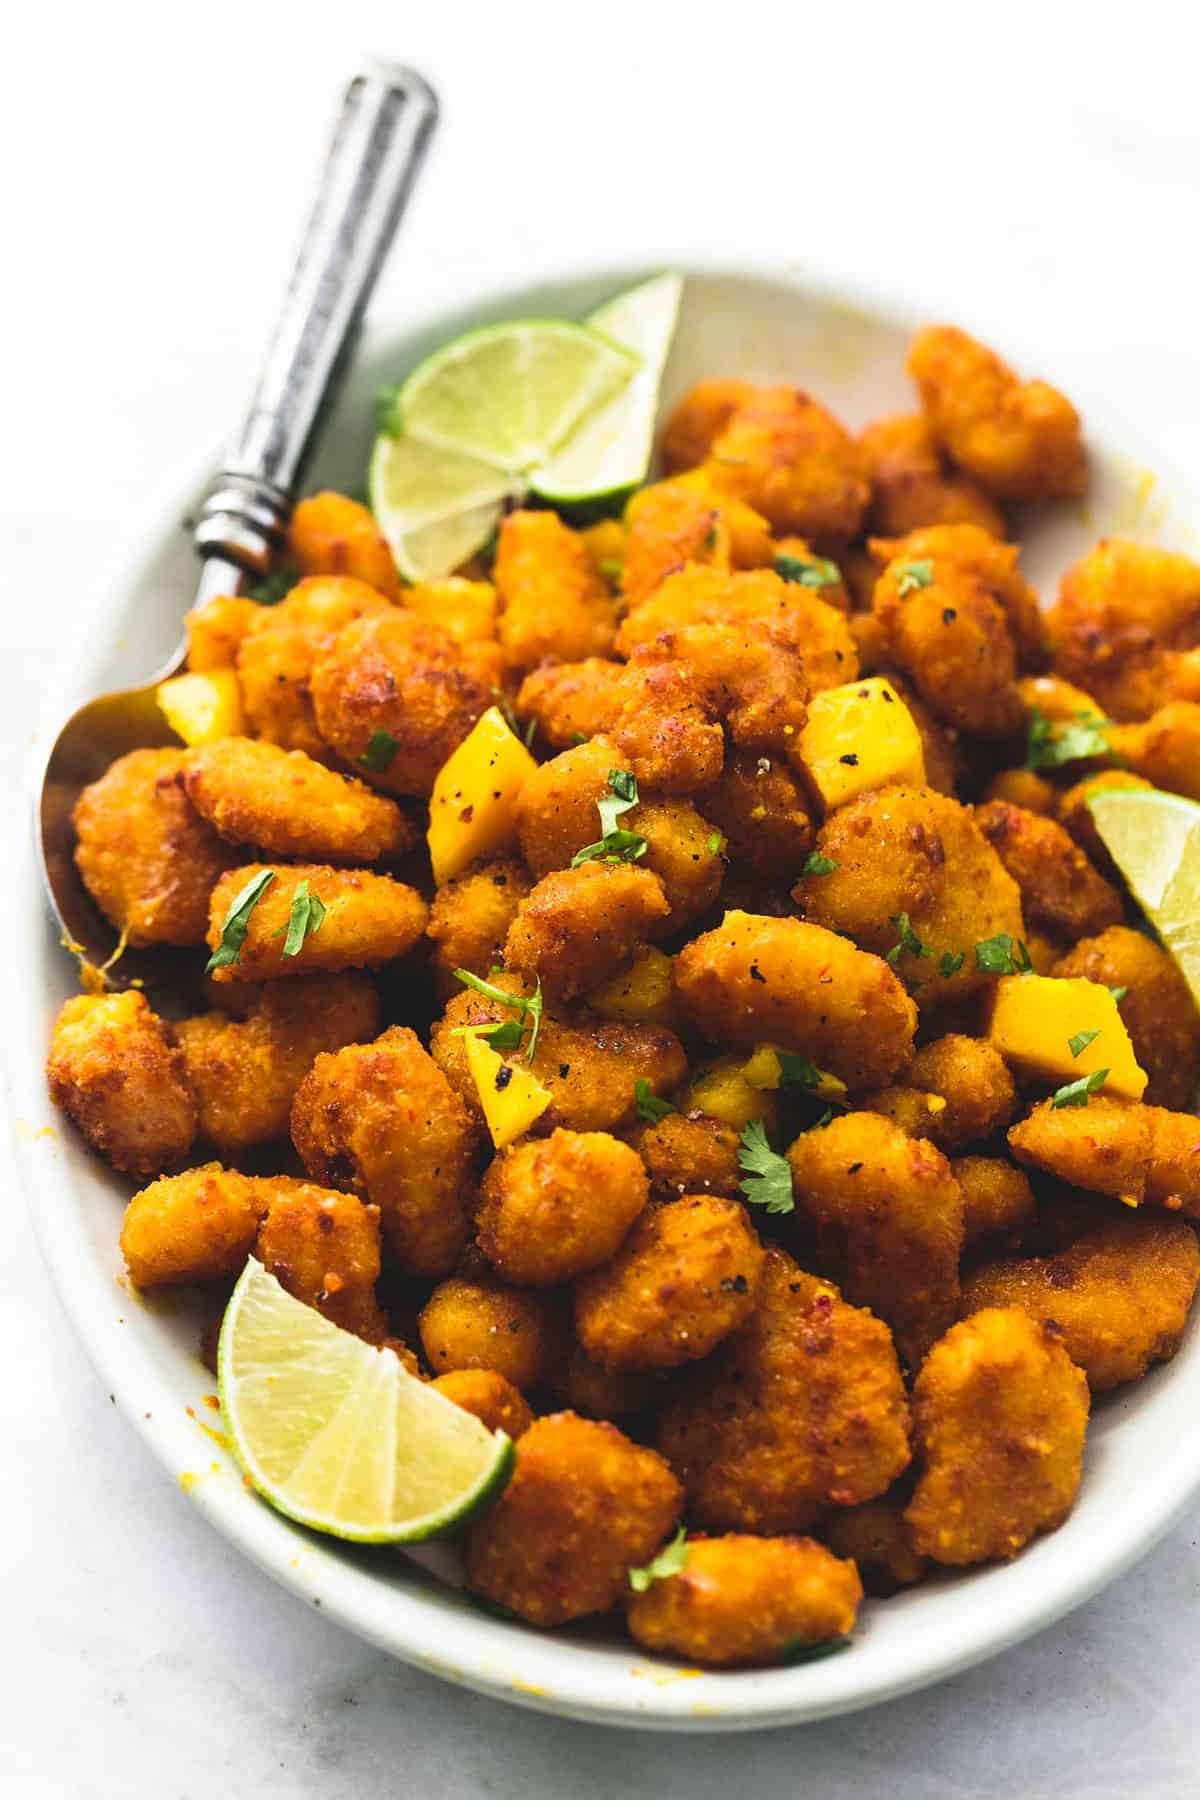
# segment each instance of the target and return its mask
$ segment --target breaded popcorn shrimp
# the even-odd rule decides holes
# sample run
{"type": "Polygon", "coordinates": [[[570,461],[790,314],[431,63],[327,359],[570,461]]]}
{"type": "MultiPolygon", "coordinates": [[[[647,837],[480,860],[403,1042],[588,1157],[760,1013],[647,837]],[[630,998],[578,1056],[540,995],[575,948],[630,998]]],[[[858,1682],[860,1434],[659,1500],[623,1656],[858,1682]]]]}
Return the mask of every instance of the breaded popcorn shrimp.
{"type": "Polygon", "coordinates": [[[343,870],[315,864],[249,864],[225,874],[211,891],[207,945],[216,956],[226,938],[229,921],[250,885],[270,876],[258,891],[237,956],[212,969],[215,982],[268,980],[377,965],[403,955],[422,937],[429,910],[416,890],[391,878],[357,869],[343,870]],[[295,908],[315,901],[322,910],[305,912],[306,925],[299,945],[288,951],[295,908]]]}
{"type": "Polygon", "coordinates": [[[81,995],[66,1002],[56,1020],[46,1069],[52,1100],[69,1114],[89,1143],[117,1169],[145,1177],[180,1162],[189,1151],[198,1127],[197,1105],[174,1033],[151,1009],[141,992],[81,995]]]}
{"type": "Polygon", "coordinates": [[[304,860],[355,864],[395,858],[414,847],[415,830],[396,804],[355,780],[331,770],[300,751],[289,751],[265,741],[231,737],[188,750],[184,765],[184,787],[193,806],[228,842],[250,845],[267,854],[304,860]]]}
{"type": "Polygon", "coordinates": [[[493,574],[500,607],[498,636],[514,668],[531,669],[548,660],[569,662],[610,652],[616,627],[616,608],[612,595],[596,570],[582,540],[551,511],[515,511],[501,522],[493,574]]]}
{"type": "Polygon", "coordinates": [[[900,537],[926,526],[970,523],[999,538],[1005,537],[1005,520],[999,509],[974,480],[949,469],[926,420],[920,414],[892,415],[874,421],[858,435],[873,488],[871,522],[881,536],[900,537]]]}
{"type": "Polygon", "coordinates": [[[305,576],[348,576],[361,581],[393,601],[400,597],[400,583],[390,549],[368,507],[334,491],[323,491],[298,502],[291,517],[287,543],[288,553],[305,576]]]}

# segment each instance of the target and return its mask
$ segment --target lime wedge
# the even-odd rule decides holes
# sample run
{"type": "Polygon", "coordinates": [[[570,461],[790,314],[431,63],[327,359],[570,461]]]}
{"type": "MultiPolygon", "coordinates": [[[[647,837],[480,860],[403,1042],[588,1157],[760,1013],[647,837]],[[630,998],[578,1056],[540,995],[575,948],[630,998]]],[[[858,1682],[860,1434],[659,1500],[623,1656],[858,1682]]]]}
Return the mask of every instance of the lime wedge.
{"type": "Polygon", "coordinates": [[[638,366],[637,355],[582,325],[559,321],[521,321],[469,331],[433,353],[407,379],[396,398],[393,424],[408,438],[479,459],[511,474],[526,474],[545,461],[591,410],[605,405],[629,383],[638,366]]]}
{"type": "Polygon", "coordinates": [[[1088,801],[1098,831],[1133,893],[1181,969],[1200,1005],[1200,805],[1175,794],[1157,790],[1112,789],[1096,792],[1088,801]]]}
{"type": "Polygon", "coordinates": [[[403,436],[380,435],[375,441],[367,482],[372,509],[386,537],[401,574],[410,582],[437,579],[464,561],[489,538],[501,515],[503,502],[514,493],[512,479],[492,465],[455,451],[442,450],[403,436]]]}
{"type": "Polygon", "coordinates": [[[477,1419],[407,1372],[392,1351],[373,1348],[288,1294],[255,1258],[250,1258],[225,1312],[218,1352],[218,1375],[222,1410],[238,1458],[251,1483],[274,1507],[306,1526],[351,1541],[400,1544],[425,1539],[459,1525],[499,1495],[511,1472],[515,1450],[505,1434],[489,1432],[477,1419]]]}
{"type": "Polygon", "coordinates": [[[531,486],[541,497],[564,506],[614,504],[644,480],[650,465],[658,406],[659,385],[676,324],[683,285],[680,275],[666,272],[610,300],[587,319],[587,325],[639,355],[641,364],[629,384],[604,406],[586,416],[559,451],[536,472],[531,486]]]}

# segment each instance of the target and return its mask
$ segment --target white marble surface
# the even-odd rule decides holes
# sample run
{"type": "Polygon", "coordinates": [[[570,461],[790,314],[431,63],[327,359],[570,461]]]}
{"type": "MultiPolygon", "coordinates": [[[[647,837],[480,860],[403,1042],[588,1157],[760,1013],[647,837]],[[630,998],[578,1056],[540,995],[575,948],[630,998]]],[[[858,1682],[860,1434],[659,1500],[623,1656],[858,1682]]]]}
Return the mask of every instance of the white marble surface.
{"type": "MultiPolygon", "coordinates": [[[[0,795],[11,855],[24,853],[23,768],[31,721],[144,520],[224,432],[244,395],[293,241],[337,85],[364,49],[408,58],[433,76],[445,99],[441,137],[381,298],[381,308],[419,305],[523,269],[617,252],[659,261],[677,247],[816,260],[1045,347],[1044,370],[1068,387],[1099,382],[1181,460],[1192,452],[1200,367],[1195,331],[1200,144],[1191,35],[1178,4],[1009,5],[999,8],[846,5],[831,24],[813,9],[743,0],[736,8],[441,4],[409,9],[344,0],[324,11],[263,3],[86,7],[74,0],[8,21],[0,114],[6,213],[0,396],[3,627],[0,795]]],[[[593,1795],[658,1793],[925,1797],[1193,1795],[1200,1744],[1199,1505],[1135,1571],[1060,1627],[957,1681],[863,1716],[763,1738],[683,1741],[604,1732],[507,1710],[413,1674],[339,1632],[243,1563],[202,1523],[107,1400],[63,1316],[40,1264],[4,1146],[4,1252],[0,1259],[0,1607],[0,1791],[16,1800],[191,1800],[198,1796],[593,1795]]]]}

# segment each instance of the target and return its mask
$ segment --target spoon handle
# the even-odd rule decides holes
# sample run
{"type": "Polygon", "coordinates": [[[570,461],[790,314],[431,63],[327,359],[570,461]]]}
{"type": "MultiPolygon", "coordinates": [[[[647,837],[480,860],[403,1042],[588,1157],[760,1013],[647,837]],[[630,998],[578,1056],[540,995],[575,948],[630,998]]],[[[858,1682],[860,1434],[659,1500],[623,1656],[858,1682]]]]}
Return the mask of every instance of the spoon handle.
{"type": "Polygon", "coordinates": [[[259,382],[241,427],[198,512],[193,538],[200,555],[254,575],[264,573],[283,541],[294,498],[294,488],[323,411],[348,360],[356,332],[425,155],[437,116],[437,98],[421,76],[403,66],[382,64],[354,78],[346,91],[315,201],[259,382]]]}

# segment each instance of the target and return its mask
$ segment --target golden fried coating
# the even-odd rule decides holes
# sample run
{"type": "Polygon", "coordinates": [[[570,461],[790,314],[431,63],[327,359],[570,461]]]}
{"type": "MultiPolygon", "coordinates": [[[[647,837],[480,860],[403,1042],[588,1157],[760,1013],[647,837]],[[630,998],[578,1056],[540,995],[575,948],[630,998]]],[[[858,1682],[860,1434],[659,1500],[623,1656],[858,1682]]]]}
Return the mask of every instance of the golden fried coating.
{"type": "Polygon", "coordinates": [[[620,676],[617,708],[607,732],[618,749],[621,766],[630,768],[641,786],[664,795],[689,795],[709,786],[720,775],[724,754],[724,735],[697,677],[685,664],[651,660],[630,662],[620,676]]]}
{"type": "MultiPolygon", "coordinates": [[[[1054,812],[1059,821],[1100,873],[1110,880],[1119,879],[1118,872],[1097,830],[1088,802],[1093,794],[1114,789],[1149,789],[1153,784],[1125,769],[1107,769],[1088,775],[1064,792],[1055,792],[1054,812]]],[[[1000,794],[989,791],[988,798],[1006,798],[1027,806],[1017,793],[1000,794]]],[[[1046,810],[1040,807],[1029,807],[1035,811],[1046,810]]]]}
{"type": "Polygon", "coordinates": [[[930,1142],[909,1136],[894,1123],[870,1111],[841,1115],[822,1129],[803,1132],[788,1150],[797,1213],[813,1226],[819,1265],[835,1276],[850,1302],[868,1307],[891,1327],[901,1354],[913,1367],[958,1314],[958,1267],[963,1241],[963,1197],[946,1158],[930,1142]]]}
{"type": "Polygon", "coordinates": [[[688,390],[674,407],[663,430],[660,451],[663,467],[670,473],[693,469],[705,461],[713,444],[725,429],[738,409],[753,398],[756,390],[750,382],[734,378],[720,378],[701,381],[688,390]]]}
{"type": "Polygon", "coordinates": [[[145,1177],[183,1160],[197,1131],[197,1106],[173,1032],[153,1012],[142,994],[131,990],[116,993],[79,995],[67,1001],[55,1020],[46,1071],[52,1100],[68,1113],[89,1143],[117,1169],[145,1177]]]}
{"type": "Polygon", "coordinates": [[[910,348],[907,369],[917,385],[924,413],[934,436],[955,462],[997,498],[1019,500],[1070,497],[1084,492],[1087,474],[1078,414],[1064,395],[1041,380],[1021,381],[996,354],[964,332],[951,326],[929,326],[917,332],[910,348]]]}
{"type": "Polygon", "coordinates": [[[406,610],[444,630],[459,644],[494,643],[497,638],[497,601],[494,587],[490,581],[468,579],[461,576],[450,576],[440,580],[416,584],[403,590],[402,603],[406,610]]]}
{"type": "Polygon", "coordinates": [[[662,1372],[610,1371],[602,1368],[587,1357],[577,1342],[572,1341],[564,1360],[548,1372],[548,1380],[552,1389],[572,1411],[591,1418],[618,1418],[647,1412],[663,1395],[665,1378],[662,1372]]]}
{"type": "Polygon", "coordinates": [[[253,846],[267,855],[337,863],[369,863],[403,854],[415,845],[415,830],[396,804],[353,779],[329,769],[301,751],[289,751],[265,741],[233,736],[190,749],[184,759],[184,786],[194,808],[226,841],[253,846]]]}
{"type": "Polygon", "coordinates": [[[626,608],[649,596],[667,575],[689,563],[710,564],[721,568],[770,566],[776,551],[765,519],[741,502],[720,496],[706,480],[689,477],[649,485],[632,496],[625,515],[627,528],[621,587],[626,608]]]}
{"type": "Polygon", "coordinates": [[[1094,695],[1100,710],[1117,720],[1134,721],[1146,718],[1166,701],[1200,701],[1200,564],[1180,554],[1119,539],[1103,539],[1068,571],[1062,579],[1057,604],[1050,616],[1057,672],[1094,695]]]}
{"type": "Polygon", "coordinates": [[[628,1601],[627,1620],[630,1633],[644,1648],[685,1657],[689,1661],[718,1667],[771,1665],[805,1647],[847,1636],[854,1626],[863,1589],[853,1562],[840,1560],[811,1538],[731,1535],[688,1540],[686,1565],[678,1574],[656,1581],[628,1601]]]}
{"type": "Polygon", "coordinates": [[[920,1581],[926,1573],[926,1560],[915,1547],[912,1532],[903,1514],[908,1497],[902,1483],[900,1488],[857,1506],[832,1510],[817,1527],[821,1538],[837,1556],[853,1560],[867,1593],[885,1598],[920,1581]]]}
{"type": "Polygon", "coordinates": [[[435,1287],[419,1316],[419,1332],[426,1360],[436,1375],[459,1370],[478,1369],[495,1371],[523,1392],[545,1379],[556,1337],[554,1316],[549,1299],[531,1289],[504,1285],[493,1275],[471,1264],[468,1272],[448,1277],[435,1287]]]}
{"type": "Polygon", "coordinates": [[[1006,1258],[979,1266],[963,1284],[963,1315],[989,1307],[1016,1307],[1058,1335],[1068,1355],[1084,1372],[1094,1393],[1143,1377],[1154,1362],[1169,1360],[1178,1348],[1200,1276],[1200,1250],[1194,1229],[1182,1220],[1158,1214],[1119,1212],[1051,1257],[1006,1258]]]}
{"type": "Polygon", "coordinates": [[[1117,1006],[1132,1041],[1136,1059],[1150,1078],[1143,1098],[1150,1105],[1185,1111],[1192,1104],[1200,1077],[1200,1013],[1180,968],[1164,949],[1144,933],[1116,925],[1095,937],[1081,940],[1050,971],[1055,977],[1087,979],[1124,992],[1117,1006]]]}
{"type": "Polygon", "coordinates": [[[185,630],[187,646],[187,668],[193,672],[206,672],[235,667],[240,643],[250,628],[262,615],[262,608],[249,598],[230,596],[218,596],[185,615],[185,630]]]}
{"type": "Polygon", "coordinates": [[[957,1566],[1012,1556],[1037,1533],[1055,1529],[1069,1514],[1076,1496],[1089,1409],[1088,1382],[1055,1335],[1016,1308],[988,1308],[952,1327],[930,1352],[913,1386],[915,1451],[922,1469],[905,1516],[919,1551],[939,1563],[957,1566]]]}
{"type": "Polygon", "coordinates": [[[311,679],[316,661],[335,641],[340,631],[352,621],[371,614],[386,615],[393,610],[379,592],[361,581],[344,575],[304,579],[276,606],[258,609],[260,614],[239,644],[236,664],[246,713],[256,736],[290,749],[300,749],[317,758],[327,752],[317,729],[311,692],[311,679]]]}
{"type": "Polygon", "coordinates": [[[946,1111],[946,1103],[941,1097],[904,1083],[886,1086],[861,1096],[859,1102],[860,1107],[891,1121],[908,1136],[927,1139],[941,1149],[945,1148],[940,1135],[941,1120],[946,1111]]]}
{"type": "Polygon", "coordinates": [[[1200,703],[1177,701],[1160,708],[1142,723],[1112,726],[1108,734],[1113,754],[1123,760],[1131,770],[1153,785],[1200,801],[1200,703]]]}
{"type": "Polygon", "coordinates": [[[540,737],[554,749],[564,750],[607,732],[623,704],[621,679],[624,671],[621,663],[598,656],[575,662],[544,665],[526,674],[517,695],[516,712],[521,719],[535,718],[540,737]]]}
{"type": "Polygon", "coordinates": [[[958,730],[940,721],[917,693],[911,682],[893,670],[889,670],[887,677],[896,695],[908,709],[921,739],[927,786],[953,798],[966,774],[966,760],[959,742],[958,730]]]}
{"type": "Polygon", "coordinates": [[[739,1197],[742,1174],[738,1159],[739,1131],[717,1119],[699,1114],[670,1113],[655,1123],[644,1126],[632,1139],[649,1174],[652,1198],[659,1201],[673,1200],[684,1194],[713,1194],[731,1198],[739,1197]]]}
{"type": "Polygon", "coordinates": [[[989,783],[984,794],[984,801],[1012,804],[1034,814],[1053,817],[1058,809],[1059,794],[1052,784],[1036,772],[1027,768],[1014,768],[1001,771],[989,783]]]}
{"type": "Polygon", "coordinates": [[[946,1104],[939,1118],[938,1146],[951,1154],[1007,1128],[1016,1110],[1016,1088],[1001,1054],[986,1040],[951,1032],[918,1048],[904,1079],[912,1086],[943,1099],[946,1104]]]}
{"type": "Polygon", "coordinates": [[[130,1277],[136,1287],[198,1282],[237,1275],[253,1249],[259,1225],[267,1209],[271,1183],[227,1170],[215,1161],[177,1175],[161,1177],[132,1196],[126,1208],[119,1242],[130,1277]]]}
{"type": "Polygon", "coordinates": [[[661,882],[652,872],[633,863],[595,860],[544,875],[522,901],[505,941],[503,960],[507,968],[539,979],[550,1004],[584,995],[624,962],[670,912],[661,882]]]}
{"type": "Polygon", "coordinates": [[[818,1065],[854,1087],[883,1084],[908,1062],[916,1019],[916,1008],[888,964],[816,924],[728,911],[719,927],[694,939],[675,957],[675,990],[696,1031],[724,1047],[750,1050],[763,1041],[809,1057],[818,1065]]]}
{"type": "Polygon", "coordinates": [[[922,1008],[934,1009],[977,992],[990,978],[976,966],[975,944],[999,934],[1022,938],[1024,927],[1019,889],[965,806],[929,788],[894,786],[867,793],[832,813],[817,836],[817,853],[837,865],[829,874],[804,876],[792,893],[812,923],[848,934],[865,950],[884,957],[901,945],[892,961],[901,978],[923,982],[918,995],[922,1008]],[[901,916],[908,915],[909,935],[902,944],[901,916]],[[929,954],[919,954],[911,945],[914,936],[929,954]]]}
{"type": "Polygon", "coordinates": [[[522,1142],[493,1161],[483,1181],[477,1226],[479,1247],[505,1280],[548,1287],[596,1267],[614,1254],[648,1200],[649,1182],[642,1162],[634,1148],[607,1134],[557,1130],[547,1138],[522,1142]]]}
{"type": "Polygon", "coordinates": [[[431,1385],[448,1399],[477,1417],[490,1431],[502,1431],[515,1441],[526,1433],[533,1423],[533,1413],[519,1390],[503,1375],[493,1369],[474,1368],[452,1370],[435,1378],[431,1385]]]}
{"type": "MultiPolygon", "coordinates": [[[[1039,607],[1037,593],[1019,572],[1019,548],[969,524],[949,524],[922,528],[897,539],[871,539],[870,548],[885,566],[901,558],[909,568],[914,562],[920,565],[913,578],[919,584],[925,575],[924,562],[931,561],[933,580],[950,579],[952,569],[969,578],[1001,606],[1022,668],[1040,668],[1044,663],[1047,646],[1046,626],[1039,607]]],[[[908,589],[910,585],[901,578],[898,585],[908,589]]]]}
{"type": "Polygon", "coordinates": [[[453,971],[459,967],[482,977],[499,964],[506,935],[516,916],[519,902],[530,892],[532,882],[523,864],[512,858],[483,863],[442,885],[434,895],[426,933],[434,946],[432,962],[437,990],[444,1000],[460,990],[453,971]]]}
{"type": "Polygon", "coordinates": [[[885,416],[867,425],[858,437],[872,484],[871,524],[879,535],[900,537],[926,526],[969,523],[1002,539],[1005,535],[1004,515],[979,485],[967,475],[953,472],[947,465],[926,419],[918,413],[885,416]]]}
{"type": "Polygon", "coordinates": [[[493,647],[457,644],[446,631],[401,609],[389,608],[350,623],[316,659],[310,676],[317,731],[325,744],[391,794],[429,795],[436,774],[493,700],[483,668],[472,661],[472,653],[493,647]],[[368,767],[362,760],[382,733],[386,756],[372,754],[368,767]]]}
{"type": "Polygon", "coordinates": [[[806,1530],[827,1505],[851,1506],[884,1492],[909,1461],[907,1402],[888,1328],[866,1311],[847,1305],[831,1283],[802,1272],[787,1254],[772,1248],[767,1254],[758,1305],[748,1321],[710,1363],[697,1368],[660,1418],[658,1444],[686,1485],[689,1516],[706,1529],[774,1534],[806,1530]]]}
{"type": "Polygon", "coordinates": [[[1055,821],[1004,801],[992,800],[975,810],[976,823],[1020,889],[1023,915],[1030,926],[1067,942],[1120,923],[1125,909],[1120,894],[1100,875],[1068,833],[1055,821]]]}
{"type": "Polygon", "coordinates": [[[493,575],[500,607],[498,634],[513,668],[530,669],[547,660],[570,662],[611,652],[618,611],[611,592],[595,568],[584,541],[551,511],[517,511],[507,514],[500,526],[493,575]]]}
{"type": "Polygon", "coordinates": [[[807,690],[802,660],[785,632],[760,620],[729,622],[698,622],[662,633],[655,640],[640,644],[631,657],[634,667],[660,662],[680,664],[690,671],[713,715],[724,722],[736,747],[757,755],[794,753],[796,739],[807,718],[807,690]]]}
{"type": "Polygon", "coordinates": [[[135,948],[152,944],[197,945],[204,941],[210,891],[237,858],[190,805],[182,784],[185,753],[177,748],[133,750],[113,763],[104,775],[84,789],[74,809],[75,859],[81,877],[95,903],[135,948]]]}
{"type": "Polygon", "coordinates": [[[941,721],[956,728],[986,736],[1005,736],[1020,730],[1024,715],[1015,685],[1020,640],[1015,628],[1037,605],[1015,569],[1017,550],[968,525],[927,528],[901,540],[872,541],[887,560],[876,586],[872,609],[882,628],[887,655],[913,683],[921,697],[941,721]]]}
{"type": "Polygon", "coordinates": [[[1041,1169],[1075,1187],[1200,1218],[1200,1120],[1193,1114],[1100,1095],[1091,1095],[1085,1107],[1054,1107],[1050,1100],[1042,1102],[1008,1132],[1008,1142],[1019,1161],[1041,1169]]]}
{"type": "Polygon", "coordinates": [[[537,1626],[551,1627],[610,1610],[627,1590],[629,1568],[647,1564],[677,1523],[681,1496],[678,1482],[660,1456],[631,1442],[615,1426],[565,1412],[537,1420],[522,1439],[513,1479],[495,1506],[469,1529],[465,1552],[467,1590],[537,1626]]]}
{"type": "Polygon", "coordinates": [[[846,616],[804,583],[785,580],[769,569],[729,573],[695,564],[667,577],[652,596],[630,610],[618,633],[617,650],[628,657],[641,645],[652,643],[665,632],[675,632],[694,624],[762,624],[774,627],[801,656],[805,679],[812,694],[854,680],[859,672],[855,639],[846,616]]]}
{"type": "Polygon", "coordinates": [[[249,1147],[287,1137],[295,1092],[318,1054],[373,1039],[379,1026],[379,999],[371,980],[358,972],[343,973],[253,988],[246,1012],[234,1018],[219,1010],[185,1019],[175,1026],[188,1082],[199,1106],[199,1129],[224,1155],[233,1155],[249,1147]]]}
{"type": "Polygon", "coordinates": [[[429,909],[416,890],[389,877],[357,869],[345,870],[314,864],[253,864],[229,870],[211,891],[207,945],[215,953],[220,945],[227,916],[248,884],[268,870],[275,876],[254,906],[238,959],[213,971],[214,982],[260,981],[383,964],[407,953],[423,935],[429,909]],[[325,910],[316,928],[310,923],[297,953],[285,955],[290,915],[302,883],[325,910]]]}
{"type": "Polygon", "coordinates": [[[757,389],[735,409],[725,427],[712,443],[704,470],[717,489],[749,504],[778,532],[795,533],[821,542],[854,538],[860,528],[872,493],[864,458],[853,438],[831,414],[806,393],[782,386],[757,389]]]}
{"type": "Polygon", "coordinates": [[[279,1178],[258,1231],[255,1253],[286,1290],[343,1329],[378,1344],[387,1336],[387,1320],[374,1294],[380,1271],[380,1218],[378,1209],[353,1195],[332,1191],[309,1183],[279,1178]]]}
{"type": "MultiPolygon", "coordinates": [[[[531,1067],[538,1081],[551,1091],[552,1101],[533,1129],[543,1135],[559,1127],[580,1131],[614,1131],[636,1120],[636,1082],[644,1079],[656,1095],[670,1094],[686,1076],[687,1066],[682,1045],[672,1031],[655,1025],[583,1017],[570,1027],[547,1016],[543,1021],[531,1067]]],[[[481,1118],[476,1091],[467,1069],[462,1037],[454,1034],[461,1026],[495,1023],[514,1016],[513,1012],[469,990],[451,1000],[442,1019],[434,1024],[431,1043],[433,1057],[474,1118],[481,1118]]],[[[501,985],[513,992],[525,991],[515,977],[507,977],[501,985]]]]}
{"type": "MultiPolygon", "coordinates": [[[[687,799],[647,800],[621,818],[620,823],[645,839],[647,849],[637,865],[653,874],[660,883],[669,909],[665,918],[647,929],[650,940],[673,935],[713,906],[720,891],[725,870],[723,834],[714,830],[712,821],[687,799]]],[[[707,809],[708,793],[701,798],[707,809]]]]}
{"type": "Polygon", "coordinates": [[[292,1138],[308,1172],[319,1181],[351,1189],[380,1208],[385,1243],[403,1270],[413,1274],[440,1276],[453,1267],[467,1235],[465,1193],[474,1133],[463,1104],[411,1030],[396,1025],[371,1044],[352,1045],[317,1057],[297,1092],[292,1113],[292,1138]]]}
{"type": "Polygon", "coordinates": [[[619,1371],[674,1367],[704,1357],[741,1325],[753,1310],[763,1266],[763,1252],[744,1207],[734,1200],[695,1194],[644,1211],[610,1262],[582,1278],[576,1286],[575,1325],[584,1352],[604,1369],[619,1371]]]}
{"type": "Polygon", "coordinates": [[[797,876],[813,846],[814,822],[810,814],[811,802],[798,776],[780,759],[738,752],[727,757],[720,779],[702,796],[705,816],[724,834],[729,862],[769,880],[789,881],[797,876]]]}
{"type": "Polygon", "coordinates": [[[361,581],[393,601],[400,597],[400,584],[391,552],[369,508],[337,492],[323,491],[301,500],[295,507],[289,527],[287,546],[289,555],[305,576],[348,576],[361,581]]]}
{"type": "Polygon", "coordinates": [[[973,1154],[952,1158],[951,1169],[963,1195],[964,1253],[969,1256],[988,1246],[1018,1244],[1034,1218],[1035,1200],[1032,1188],[1024,1173],[1002,1157],[973,1154]]]}

